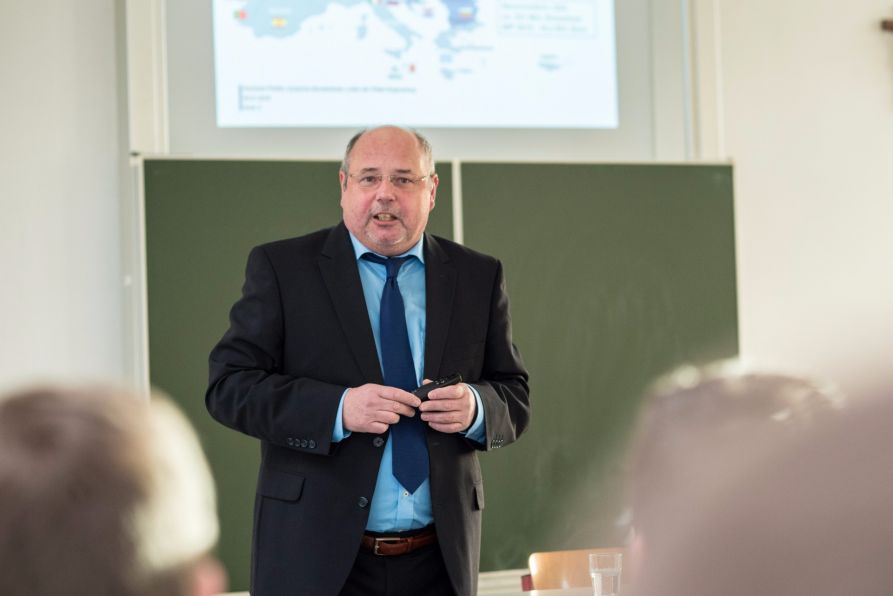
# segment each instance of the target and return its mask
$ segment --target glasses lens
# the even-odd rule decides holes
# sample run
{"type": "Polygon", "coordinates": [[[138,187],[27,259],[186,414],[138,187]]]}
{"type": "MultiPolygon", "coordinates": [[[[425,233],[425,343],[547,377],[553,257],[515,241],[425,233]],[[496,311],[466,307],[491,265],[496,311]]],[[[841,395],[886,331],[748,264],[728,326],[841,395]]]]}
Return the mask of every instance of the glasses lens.
{"type": "MultiPolygon", "coordinates": [[[[389,175],[388,179],[391,184],[398,189],[407,190],[412,188],[427,177],[426,176],[416,179],[406,176],[389,175]]],[[[384,178],[383,175],[366,174],[354,177],[361,188],[370,189],[378,187],[384,178]]]]}
{"type": "Polygon", "coordinates": [[[358,178],[358,183],[360,187],[365,188],[373,188],[377,186],[382,180],[381,176],[366,174],[368,175],[363,175],[358,178]]]}

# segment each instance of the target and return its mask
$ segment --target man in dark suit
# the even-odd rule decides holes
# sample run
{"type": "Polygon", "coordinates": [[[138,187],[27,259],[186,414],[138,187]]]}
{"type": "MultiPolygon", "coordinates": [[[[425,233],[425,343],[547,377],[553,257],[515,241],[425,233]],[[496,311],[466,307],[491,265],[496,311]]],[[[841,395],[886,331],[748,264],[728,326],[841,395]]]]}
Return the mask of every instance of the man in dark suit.
{"type": "Polygon", "coordinates": [[[484,490],[476,450],[496,449],[515,441],[529,424],[528,374],[514,345],[502,267],[498,260],[424,233],[438,185],[430,145],[420,134],[392,126],[360,132],[349,142],[340,174],[343,222],[332,228],[254,248],[249,256],[242,298],[232,307],[230,328],[211,353],[206,405],[215,420],[260,440],[262,457],[255,505],[252,562],[252,595],[259,596],[363,594],[472,596],[476,593],[484,490]],[[424,402],[410,392],[424,381],[459,372],[466,382],[433,390],[424,402]]]}

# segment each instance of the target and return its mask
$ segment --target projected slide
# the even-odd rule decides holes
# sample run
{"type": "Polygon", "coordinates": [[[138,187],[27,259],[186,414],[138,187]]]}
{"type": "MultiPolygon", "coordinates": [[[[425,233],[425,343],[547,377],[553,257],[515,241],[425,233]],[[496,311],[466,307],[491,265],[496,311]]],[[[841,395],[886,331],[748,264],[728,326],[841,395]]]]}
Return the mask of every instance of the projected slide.
{"type": "Polygon", "coordinates": [[[422,127],[555,128],[617,128],[618,110],[613,0],[213,0],[217,119],[218,127],[353,127],[385,122],[422,127]]]}

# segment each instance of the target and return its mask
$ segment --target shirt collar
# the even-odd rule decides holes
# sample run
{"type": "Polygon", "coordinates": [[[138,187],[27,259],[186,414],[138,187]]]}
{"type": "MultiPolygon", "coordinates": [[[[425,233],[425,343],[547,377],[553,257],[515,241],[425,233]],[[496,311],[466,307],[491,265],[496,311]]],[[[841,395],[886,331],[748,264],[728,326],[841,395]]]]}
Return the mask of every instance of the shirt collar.
{"type": "MultiPolygon", "coordinates": [[[[383,258],[389,258],[370,250],[355,237],[352,232],[348,231],[357,261],[361,258],[363,254],[370,253],[383,258]]],[[[423,246],[424,240],[424,233],[417,243],[407,251],[399,255],[395,255],[398,257],[415,256],[421,263],[425,263],[423,246]]]]}

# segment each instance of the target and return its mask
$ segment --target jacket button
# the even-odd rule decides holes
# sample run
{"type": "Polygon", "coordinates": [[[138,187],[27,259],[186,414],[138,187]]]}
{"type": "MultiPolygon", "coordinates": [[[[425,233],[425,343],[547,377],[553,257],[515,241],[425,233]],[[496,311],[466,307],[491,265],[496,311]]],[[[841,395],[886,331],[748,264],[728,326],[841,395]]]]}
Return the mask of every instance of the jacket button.
{"type": "Polygon", "coordinates": [[[374,447],[378,448],[384,445],[385,441],[382,437],[378,436],[380,437],[376,437],[373,439],[373,443],[374,447]]]}
{"type": "Polygon", "coordinates": [[[364,508],[368,505],[369,501],[366,497],[360,497],[358,501],[358,505],[360,508],[364,508]]]}
{"type": "Polygon", "coordinates": [[[308,440],[304,439],[302,439],[300,443],[301,448],[307,448],[308,444],[308,440]]]}
{"type": "Polygon", "coordinates": [[[313,441],[311,438],[308,443],[308,447],[311,449],[315,449],[317,445],[317,444],[314,439],[313,441]]]}

